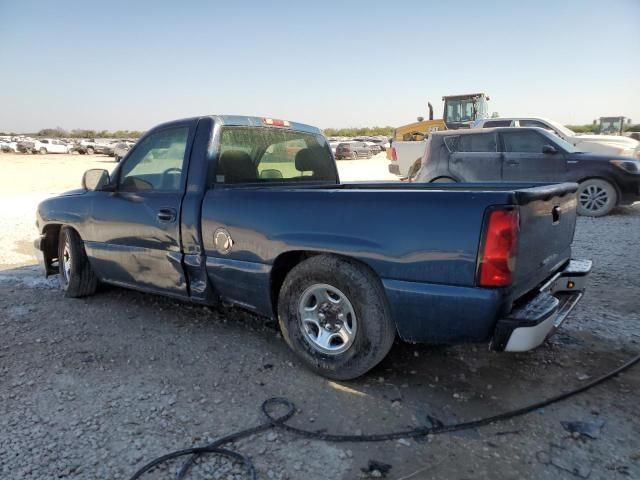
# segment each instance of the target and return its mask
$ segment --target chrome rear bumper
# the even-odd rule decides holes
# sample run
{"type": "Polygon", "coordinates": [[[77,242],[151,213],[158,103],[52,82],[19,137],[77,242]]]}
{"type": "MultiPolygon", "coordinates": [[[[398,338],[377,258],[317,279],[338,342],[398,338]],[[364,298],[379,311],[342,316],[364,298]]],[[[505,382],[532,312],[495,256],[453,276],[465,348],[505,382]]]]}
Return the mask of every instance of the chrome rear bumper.
{"type": "Polygon", "coordinates": [[[588,260],[571,260],[563,270],[557,273],[540,288],[538,294],[525,303],[516,307],[506,316],[497,321],[491,345],[491,349],[515,352],[520,352],[530,350],[538,346],[559,328],[582,297],[586,286],[586,280],[592,268],[592,262],[588,260]]]}

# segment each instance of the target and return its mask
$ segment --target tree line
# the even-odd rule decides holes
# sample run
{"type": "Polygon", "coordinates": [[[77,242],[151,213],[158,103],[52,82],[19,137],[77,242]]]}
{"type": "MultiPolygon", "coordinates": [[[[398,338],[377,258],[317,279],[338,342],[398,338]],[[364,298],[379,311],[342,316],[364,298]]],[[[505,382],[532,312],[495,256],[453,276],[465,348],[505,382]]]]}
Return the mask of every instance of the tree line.
{"type": "Polygon", "coordinates": [[[346,128],[337,129],[335,128],[327,128],[323,130],[325,135],[329,137],[338,136],[352,137],[361,136],[391,136],[395,128],[390,126],[379,127],[346,128]]]}

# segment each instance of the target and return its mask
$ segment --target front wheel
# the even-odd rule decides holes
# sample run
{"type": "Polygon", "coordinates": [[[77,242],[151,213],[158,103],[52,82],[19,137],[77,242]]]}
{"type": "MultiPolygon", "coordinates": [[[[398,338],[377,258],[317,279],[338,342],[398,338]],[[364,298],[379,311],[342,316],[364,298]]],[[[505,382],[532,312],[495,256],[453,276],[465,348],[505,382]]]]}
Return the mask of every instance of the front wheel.
{"type": "Polygon", "coordinates": [[[599,179],[589,179],[580,183],[577,194],[578,205],[577,206],[577,213],[584,216],[599,217],[607,215],[617,205],[617,193],[615,188],[609,182],[599,179]]]}
{"type": "Polygon", "coordinates": [[[42,147],[39,149],[39,153],[42,155],[47,154],[47,152],[46,148],[42,147]]]}
{"type": "Polygon", "coordinates": [[[339,380],[353,379],[369,371],[385,357],[392,346],[395,336],[395,328],[380,280],[366,266],[331,255],[317,255],[302,262],[293,268],[286,277],[279,294],[278,305],[279,324],[286,342],[310,369],[327,378],[339,380]]]}
{"type": "Polygon", "coordinates": [[[93,155],[94,153],[94,149],[91,147],[89,147],[86,149],[86,153],[90,155],[93,155]]]}
{"type": "Polygon", "coordinates": [[[76,231],[68,227],[63,227],[60,232],[58,248],[58,261],[59,267],[60,285],[66,297],[75,298],[92,295],[97,290],[97,278],[90,266],[81,238],[76,231]]]}

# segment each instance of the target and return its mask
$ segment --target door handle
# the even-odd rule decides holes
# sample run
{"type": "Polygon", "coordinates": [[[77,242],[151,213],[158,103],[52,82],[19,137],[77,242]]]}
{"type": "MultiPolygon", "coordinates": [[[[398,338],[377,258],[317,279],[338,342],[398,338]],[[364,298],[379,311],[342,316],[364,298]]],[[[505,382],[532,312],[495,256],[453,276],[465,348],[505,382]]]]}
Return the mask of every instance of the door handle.
{"type": "Polygon", "coordinates": [[[520,163],[519,161],[515,160],[507,160],[506,163],[508,165],[519,165],[520,163]]]}
{"type": "Polygon", "coordinates": [[[158,220],[162,222],[172,222],[176,220],[177,214],[176,210],[172,208],[163,208],[158,211],[157,216],[158,220]]]}

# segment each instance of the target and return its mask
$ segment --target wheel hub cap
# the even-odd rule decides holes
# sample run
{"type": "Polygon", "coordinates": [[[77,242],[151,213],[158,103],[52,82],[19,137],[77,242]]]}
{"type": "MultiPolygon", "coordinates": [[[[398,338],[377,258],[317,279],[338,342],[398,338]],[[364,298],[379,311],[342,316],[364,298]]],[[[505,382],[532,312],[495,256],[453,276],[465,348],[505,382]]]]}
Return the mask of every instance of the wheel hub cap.
{"type": "Polygon", "coordinates": [[[357,322],[354,310],[346,295],[338,289],[328,284],[314,284],[305,290],[300,298],[298,309],[300,320],[300,326],[303,336],[310,346],[321,353],[335,355],[345,352],[352,344],[355,338],[357,322]]]}
{"type": "Polygon", "coordinates": [[[580,194],[580,201],[583,207],[588,210],[593,211],[597,211],[605,207],[609,200],[608,195],[606,191],[600,187],[595,185],[588,185],[580,194]]]}

